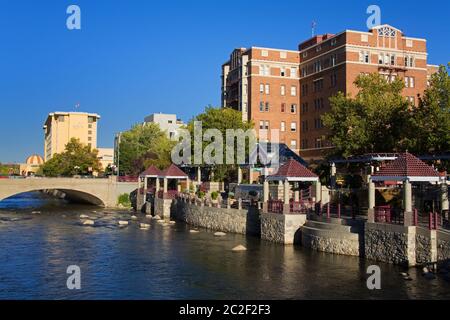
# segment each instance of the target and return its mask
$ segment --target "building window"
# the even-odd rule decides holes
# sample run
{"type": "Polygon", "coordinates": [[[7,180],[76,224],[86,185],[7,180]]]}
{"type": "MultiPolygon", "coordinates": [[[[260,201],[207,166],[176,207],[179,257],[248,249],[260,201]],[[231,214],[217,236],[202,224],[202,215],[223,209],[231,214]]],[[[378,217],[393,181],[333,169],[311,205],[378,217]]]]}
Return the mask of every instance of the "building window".
{"type": "Polygon", "coordinates": [[[302,104],[302,108],[301,112],[302,114],[306,114],[308,111],[308,103],[304,103],[302,104]]]}
{"type": "Polygon", "coordinates": [[[337,74],[332,74],[330,77],[331,87],[336,87],[337,85],[337,74]]]}
{"type": "Polygon", "coordinates": [[[392,54],[390,58],[391,58],[391,65],[396,65],[396,55],[392,54]]]}
{"type": "Polygon", "coordinates": [[[291,132],[296,132],[297,130],[297,123],[295,122],[291,122],[291,132]]]}
{"type": "Polygon", "coordinates": [[[306,120],[304,121],[302,121],[302,132],[308,132],[308,121],[306,120]]]}
{"type": "Polygon", "coordinates": [[[281,88],[281,92],[280,92],[282,96],[285,96],[286,92],[286,88],[285,85],[281,85],[280,90],[281,88]]]}
{"type": "Polygon", "coordinates": [[[264,121],[260,120],[262,121],[259,121],[259,126],[260,130],[264,130],[264,121]]]}
{"type": "Polygon", "coordinates": [[[285,67],[281,67],[280,72],[280,76],[285,77],[286,75],[286,68],[285,67]]]}
{"type": "Polygon", "coordinates": [[[265,121],[265,130],[269,130],[270,125],[269,127],[269,121],[265,121]]]}
{"type": "Polygon", "coordinates": [[[366,34],[361,34],[361,42],[368,42],[368,35],[366,34]]]}
{"type": "Polygon", "coordinates": [[[261,56],[266,57],[268,57],[269,54],[267,50],[262,50],[261,52],[261,56]]]}
{"type": "Polygon", "coordinates": [[[281,106],[281,112],[284,113],[286,108],[284,107],[286,107],[285,103],[282,103],[281,106]]]}
{"type": "Polygon", "coordinates": [[[271,75],[270,74],[270,67],[266,65],[262,65],[260,68],[260,75],[267,76],[271,75]]]}
{"type": "Polygon", "coordinates": [[[260,93],[263,94],[264,92],[264,84],[261,83],[260,86],[260,93]]]}
{"type": "Polygon", "coordinates": [[[308,68],[304,67],[301,69],[301,73],[302,77],[306,77],[307,75],[307,69],[308,68]]]}
{"type": "Polygon", "coordinates": [[[92,129],[92,124],[88,124],[88,128],[91,129],[92,129]]]}
{"type": "Polygon", "coordinates": [[[97,120],[96,119],[95,117],[88,117],[88,123],[93,123],[97,120]]]}
{"type": "Polygon", "coordinates": [[[406,41],[406,47],[410,47],[409,48],[413,47],[413,40],[409,39],[408,39],[406,41]]]}
{"type": "Polygon", "coordinates": [[[57,119],[58,122],[65,122],[65,117],[63,116],[58,116],[57,119]]]}
{"type": "Polygon", "coordinates": [[[361,63],[370,63],[370,53],[367,51],[361,51],[360,53],[360,57],[359,59],[361,63]]]}
{"type": "Polygon", "coordinates": [[[408,67],[414,67],[415,65],[414,57],[412,56],[405,56],[405,66],[408,67]]]}
{"type": "Polygon", "coordinates": [[[297,68],[293,67],[291,67],[290,70],[290,74],[291,78],[296,78],[297,76],[297,68]]]}
{"type": "Polygon", "coordinates": [[[265,86],[265,94],[268,95],[270,94],[270,86],[271,85],[267,84],[265,86]]]}
{"type": "Polygon", "coordinates": [[[283,120],[281,123],[281,129],[280,127],[281,132],[285,132],[286,130],[286,124],[283,120]]]}
{"type": "Polygon", "coordinates": [[[302,139],[302,149],[308,149],[308,140],[306,139],[302,139]]]}
{"type": "Polygon", "coordinates": [[[321,61],[319,60],[315,62],[314,63],[314,72],[320,72],[322,69],[321,61]]]}
{"type": "Polygon", "coordinates": [[[323,87],[323,79],[319,79],[314,81],[314,92],[318,92],[322,91],[323,87]]]}
{"type": "Polygon", "coordinates": [[[335,46],[337,44],[337,40],[336,39],[332,39],[331,42],[331,46],[335,46]]]}
{"type": "Polygon", "coordinates": [[[321,45],[318,45],[316,48],[316,52],[320,52],[322,48],[321,49],[321,45]]]}
{"type": "Polygon", "coordinates": [[[88,137],[88,141],[92,141],[92,137],[88,137]]]}
{"type": "Polygon", "coordinates": [[[334,54],[330,56],[330,64],[331,66],[335,66],[337,61],[337,54],[334,54]]]}
{"type": "Polygon", "coordinates": [[[269,102],[266,102],[265,105],[265,112],[269,112],[270,106],[269,107],[269,102]]]}
{"type": "Polygon", "coordinates": [[[264,112],[264,102],[260,102],[260,108],[259,106],[260,112],[264,112]]]}
{"type": "Polygon", "coordinates": [[[409,86],[410,88],[414,88],[415,86],[415,78],[413,77],[409,77],[409,86]]]}
{"type": "Polygon", "coordinates": [[[297,141],[295,140],[291,140],[291,149],[297,149],[297,141]]]}
{"type": "Polygon", "coordinates": [[[306,50],[304,53],[303,51],[302,57],[305,58],[309,55],[308,54],[306,50]]]}
{"type": "Polygon", "coordinates": [[[291,107],[291,112],[292,114],[296,114],[297,110],[297,105],[296,104],[292,104],[291,107]]]}
{"type": "Polygon", "coordinates": [[[280,54],[280,58],[282,59],[286,59],[287,57],[287,52],[283,51],[281,51],[280,54]]]}
{"type": "Polygon", "coordinates": [[[414,106],[415,106],[415,97],[413,96],[408,96],[407,98],[410,104],[414,106]]]}
{"type": "Polygon", "coordinates": [[[308,93],[308,84],[304,84],[303,86],[302,84],[302,96],[306,96],[308,93]]]}
{"type": "Polygon", "coordinates": [[[297,96],[297,87],[295,86],[291,86],[291,96],[297,96]]]}
{"type": "Polygon", "coordinates": [[[92,135],[92,131],[90,130],[88,130],[88,135],[92,135]]]}

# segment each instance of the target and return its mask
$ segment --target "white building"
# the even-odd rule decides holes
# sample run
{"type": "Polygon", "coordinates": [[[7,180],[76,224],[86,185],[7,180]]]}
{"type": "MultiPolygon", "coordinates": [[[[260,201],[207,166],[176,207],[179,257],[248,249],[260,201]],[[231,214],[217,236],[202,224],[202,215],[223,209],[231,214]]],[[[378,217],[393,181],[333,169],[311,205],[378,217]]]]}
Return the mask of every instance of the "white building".
{"type": "Polygon", "coordinates": [[[160,129],[167,132],[169,139],[176,138],[178,134],[177,131],[180,127],[186,125],[179,119],[176,118],[178,117],[174,114],[155,113],[146,117],[144,120],[145,123],[155,123],[159,125],[160,129]]]}

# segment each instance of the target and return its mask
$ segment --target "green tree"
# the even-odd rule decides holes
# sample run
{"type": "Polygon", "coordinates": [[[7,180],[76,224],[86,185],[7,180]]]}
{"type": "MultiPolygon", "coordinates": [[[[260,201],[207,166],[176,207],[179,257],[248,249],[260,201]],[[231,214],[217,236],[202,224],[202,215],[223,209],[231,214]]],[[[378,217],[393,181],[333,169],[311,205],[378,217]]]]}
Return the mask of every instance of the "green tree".
{"type": "Polygon", "coordinates": [[[379,74],[359,75],[355,82],[359,92],[354,98],[340,93],[330,99],[331,111],[322,116],[323,123],[330,131],[329,139],[335,147],[332,154],[347,157],[360,154],[375,152],[400,152],[408,146],[405,137],[405,133],[410,106],[408,102],[401,94],[405,84],[399,79],[389,83],[379,74]]]}
{"type": "Polygon", "coordinates": [[[165,132],[160,129],[158,124],[152,123],[145,124],[140,124],[133,126],[131,130],[125,132],[121,135],[120,148],[120,157],[119,162],[120,174],[129,175],[137,175],[150,165],[154,165],[161,169],[167,167],[171,162],[171,151],[175,143],[168,138],[165,132]]]}
{"type": "MultiPolygon", "coordinates": [[[[409,149],[413,152],[423,154],[448,152],[450,149],[450,78],[446,66],[440,66],[439,71],[431,76],[430,85],[425,91],[423,97],[420,98],[418,107],[412,109],[410,115],[409,144],[409,149]]],[[[450,70],[450,63],[448,67],[450,70]]]]}
{"type": "MultiPolygon", "coordinates": [[[[203,134],[209,129],[215,129],[219,130],[222,136],[224,145],[223,154],[223,161],[225,164],[226,158],[226,131],[230,129],[236,130],[240,129],[245,132],[254,128],[253,122],[243,122],[242,117],[242,113],[230,108],[215,108],[209,105],[204,112],[198,115],[188,123],[187,128],[192,138],[192,145],[194,142],[194,121],[201,121],[203,134]]],[[[237,173],[237,165],[216,164],[213,168],[214,176],[214,181],[232,181],[236,179],[237,173]]],[[[207,146],[211,144],[211,141],[203,141],[202,152],[204,151],[207,146]]],[[[234,163],[237,163],[236,159],[237,157],[236,142],[235,144],[234,151],[235,159],[234,163]]],[[[248,154],[248,140],[246,143],[246,154],[248,154]]],[[[194,149],[193,144],[192,146],[192,151],[194,149]]]]}
{"type": "Polygon", "coordinates": [[[72,138],[65,147],[65,151],[60,154],[56,154],[40,168],[39,174],[51,177],[62,176],[68,176],[90,174],[94,172],[100,172],[101,165],[98,159],[98,152],[96,149],[92,150],[90,146],[80,143],[79,139],[72,138]]]}

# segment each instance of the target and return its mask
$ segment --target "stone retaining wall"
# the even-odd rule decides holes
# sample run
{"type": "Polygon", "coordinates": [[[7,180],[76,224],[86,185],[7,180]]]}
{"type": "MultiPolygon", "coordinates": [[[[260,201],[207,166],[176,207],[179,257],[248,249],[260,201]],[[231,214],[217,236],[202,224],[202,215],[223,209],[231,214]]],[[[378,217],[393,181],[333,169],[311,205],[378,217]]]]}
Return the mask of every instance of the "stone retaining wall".
{"type": "Polygon", "coordinates": [[[416,264],[415,252],[416,242],[416,227],[406,227],[399,225],[372,223],[366,223],[365,230],[365,257],[370,260],[379,261],[401,265],[415,266],[416,264]]]}
{"type": "Polygon", "coordinates": [[[437,234],[437,251],[438,261],[442,261],[449,260],[450,258],[450,233],[448,232],[438,231],[437,234]]]}
{"type": "Polygon", "coordinates": [[[433,262],[432,251],[432,246],[431,239],[430,230],[424,229],[426,228],[417,227],[416,232],[416,263],[419,264],[424,264],[426,263],[433,262]]]}
{"type": "Polygon", "coordinates": [[[171,216],[171,210],[172,202],[176,201],[175,200],[169,199],[165,199],[155,198],[154,207],[155,213],[153,214],[160,216],[160,218],[165,220],[169,220],[171,216]]]}
{"type": "Polygon", "coordinates": [[[334,232],[329,230],[322,230],[306,228],[302,228],[301,237],[302,235],[302,246],[318,251],[336,254],[355,256],[359,256],[363,254],[360,250],[360,246],[359,235],[350,233],[346,234],[334,232]]]}
{"type": "Polygon", "coordinates": [[[243,210],[202,206],[189,203],[179,199],[175,200],[171,210],[173,218],[183,221],[188,224],[193,226],[205,228],[217,231],[242,234],[260,235],[260,225],[259,210],[255,208],[251,208],[248,210],[243,210]]]}
{"type": "Polygon", "coordinates": [[[307,216],[303,214],[287,214],[287,215],[271,213],[261,213],[261,239],[273,242],[285,244],[289,245],[292,244],[300,244],[301,241],[300,236],[300,229],[306,222],[307,216]]]}

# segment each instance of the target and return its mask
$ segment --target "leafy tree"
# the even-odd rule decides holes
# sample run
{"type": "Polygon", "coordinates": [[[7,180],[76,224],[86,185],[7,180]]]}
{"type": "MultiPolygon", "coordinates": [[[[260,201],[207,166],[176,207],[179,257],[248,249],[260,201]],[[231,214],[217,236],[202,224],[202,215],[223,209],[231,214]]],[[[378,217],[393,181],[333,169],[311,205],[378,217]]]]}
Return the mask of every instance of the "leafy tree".
{"type": "Polygon", "coordinates": [[[333,151],[335,155],[347,157],[359,154],[375,152],[399,152],[406,149],[407,143],[404,135],[408,117],[409,103],[401,94],[405,84],[399,79],[390,83],[377,73],[368,75],[361,75],[354,81],[360,92],[353,98],[340,93],[330,98],[331,110],[322,117],[325,126],[330,129],[329,139],[335,147],[333,151]]]}
{"type": "MultiPolygon", "coordinates": [[[[412,109],[410,116],[409,141],[409,149],[413,152],[423,154],[448,152],[450,149],[450,77],[445,66],[440,66],[439,71],[431,76],[430,85],[425,91],[423,97],[420,98],[418,107],[412,109]]],[[[450,63],[448,67],[450,70],[450,63]]]]}
{"type": "MultiPolygon", "coordinates": [[[[224,164],[217,164],[213,166],[212,170],[214,174],[214,181],[232,181],[237,179],[237,161],[236,142],[234,148],[235,152],[234,153],[235,158],[234,165],[226,165],[226,131],[230,129],[236,130],[240,129],[245,132],[254,128],[253,122],[242,122],[242,113],[230,108],[215,108],[210,106],[206,108],[204,112],[198,115],[188,123],[187,128],[192,138],[192,150],[194,150],[193,143],[194,145],[194,121],[201,121],[203,134],[209,129],[215,129],[219,130],[223,139],[224,146],[223,151],[223,160],[224,164]]],[[[206,147],[212,143],[211,141],[203,141],[202,148],[202,154],[206,147]]],[[[246,143],[246,154],[248,154],[248,143],[246,143]]]]}
{"type": "Polygon", "coordinates": [[[121,135],[120,148],[120,155],[119,164],[120,174],[129,175],[137,175],[150,165],[154,165],[161,169],[167,167],[171,162],[171,155],[170,153],[175,143],[168,138],[165,132],[160,129],[158,124],[152,123],[148,123],[146,124],[140,124],[133,126],[131,130],[125,132],[121,135]]]}
{"type": "Polygon", "coordinates": [[[65,147],[65,152],[60,154],[56,154],[40,168],[39,173],[49,177],[64,176],[69,176],[87,174],[91,174],[94,172],[100,172],[101,165],[98,159],[98,150],[91,150],[90,146],[80,143],[79,139],[72,138],[65,147]]]}

